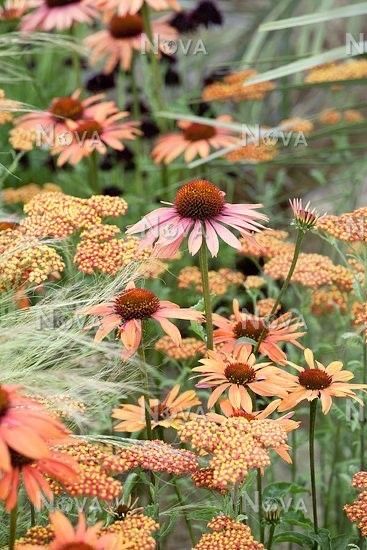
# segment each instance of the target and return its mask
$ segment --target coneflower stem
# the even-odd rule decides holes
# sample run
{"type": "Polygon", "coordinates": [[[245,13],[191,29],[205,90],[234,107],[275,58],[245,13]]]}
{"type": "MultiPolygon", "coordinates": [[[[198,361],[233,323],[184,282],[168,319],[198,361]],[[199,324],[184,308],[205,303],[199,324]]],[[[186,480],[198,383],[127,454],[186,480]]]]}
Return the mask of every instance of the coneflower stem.
{"type": "Polygon", "coordinates": [[[31,523],[31,527],[34,527],[36,525],[36,521],[35,510],[34,506],[30,501],[30,507],[31,523]]]}
{"type": "MultiPolygon", "coordinates": [[[[152,79],[152,95],[154,99],[154,111],[164,111],[164,105],[162,89],[162,84],[160,67],[158,61],[158,59],[153,50],[153,46],[148,45],[149,49],[150,67],[152,79]]],[[[143,19],[144,29],[149,41],[153,45],[154,43],[154,37],[151,22],[150,9],[148,4],[144,1],[141,11],[143,19]]],[[[164,130],[166,126],[164,119],[158,119],[157,123],[161,130],[164,130]]]]}
{"type": "Polygon", "coordinates": [[[206,319],[207,347],[208,350],[214,350],[213,335],[213,328],[212,307],[210,291],[209,280],[208,250],[206,243],[204,239],[199,252],[199,258],[203,292],[204,303],[206,319]]]}
{"type": "Polygon", "coordinates": [[[10,513],[9,535],[9,547],[8,545],[9,550],[13,550],[15,546],[16,536],[17,526],[18,508],[17,504],[10,513]]]}
{"type": "MultiPolygon", "coordinates": [[[[366,416],[365,407],[362,407],[362,412],[360,440],[360,468],[362,472],[366,469],[365,450],[365,433],[367,420],[366,416]]],[[[362,336],[363,354],[363,368],[362,383],[365,384],[367,383],[367,342],[364,336],[362,336]]],[[[363,401],[365,401],[363,397],[363,401]]]]}
{"type": "Polygon", "coordinates": [[[271,525],[269,531],[269,535],[268,542],[266,546],[267,550],[271,550],[273,541],[273,539],[276,527],[276,525],[275,523],[271,525]]]}
{"type": "MultiPolygon", "coordinates": [[[[317,503],[316,483],[315,470],[315,455],[314,451],[315,431],[316,418],[318,399],[313,399],[310,403],[310,410],[309,433],[309,452],[310,470],[311,486],[312,502],[313,514],[314,530],[315,534],[318,534],[318,526],[317,503]]],[[[313,549],[317,549],[318,545],[316,541],[313,549]]]]}
{"type": "Polygon", "coordinates": [[[93,151],[88,160],[89,162],[89,186],[93,194],[100,194],[101,190],[100,191],[98,172],[98,159],[97,152],[93,151]]]}
{"type": "MultiPolygon", "coordinates": [[[[269,316],[270,320],[276,312],[281,301],[289,285],[297,264],[298,258],[301,250],[301,246],[305,235],[305,231],[299,230],[298,231],[296,242],[293,256],[290,268],[271,311],[269,316]]],[[[254,351],[255,355],[258,352],[262,341],[266,333],[266,326],[260,335],[260,336],[254,351]]]]}
{"type": "Polygon", "coordinates": [[[260,537],[260,542],[264,544],[264,534],[263,513],[263,509],[262,488],[262,481],[261,470],[257,468],[257,481],[258,503],[258,517],[259,521],[260,537]]]}

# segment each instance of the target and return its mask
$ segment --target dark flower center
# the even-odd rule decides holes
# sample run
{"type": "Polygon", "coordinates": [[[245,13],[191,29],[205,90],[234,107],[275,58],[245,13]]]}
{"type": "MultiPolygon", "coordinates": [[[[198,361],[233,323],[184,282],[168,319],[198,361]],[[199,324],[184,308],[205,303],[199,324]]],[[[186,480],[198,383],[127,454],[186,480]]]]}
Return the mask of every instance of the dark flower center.
{"type": "Polygon", "coordinates": [[[100,123],[94,120],[86,120],[79,123],[75,131],[77,135],[80,140],[91,139],[95,139],[99,137],[103,133],[103,129],[100,123]]]}
{"type": "Polygon", "coordinates": [[[61,546],[60,545],[60,550],[95,550],[95,546],[93,546],[83,542],[70,542],[72,543],[67,543],[61,546]]]}
{"type": "Polygon", "coordinates": [[[255,317],[250,317],[238,322],[234,327],[233,332],[236,339],[245,337],[249,338],[255,341],[258,341],[261,335],[265,338],[268,333],[265,323],[261,318],[255,317]]]}
{"type": "Polygon", "coordinates": [[[28,466],[34,463],[34,460],[21,454],[16,451],[12,449],[10,449],[11,466],[21,468],[27,466],[28,466]]]}
{"type": "Polygon", "coordinates": [[[228,381],[234,384],[243,385],[253,382],[256,378],[256,372],[252,367],[245,363],[233,363],[228,365],[225,369],[225,375],[228,381]]]}
{"type": "Polygon", "coordinates": [[[1,421],[1,417],[5,416],[10,406],[10,401],[9,396],[6,390],[2,389],[0,385],[0,419],[1,421]]]}
{"type": "Polygon", "coordinates": [[[230,417],[240,417],[244,418],[249,421],[252,421],[256,419],[256,416],[241,409],[233,409],[233,411],[230,417]]]}
{"type": "Polygon", "coordinates": [[[114,15],[111,19],[109,23],[109,31],[112,36],[117,39],[122,39],[133,38],[142,34],[144,30],[144,26],[143,21],[141,16],[137,14],[133,15],[129,14],[125,16],[114,15]]]}
{"type": "Polygon", "coordinates": [[[307,389],[312,390],[321,390],[326,388],[330,386],[332,382],[332,379],[326,372],[319,369],[307,369],[299,374],[298,378],[301,385],[307,389]]]}
{"type": "Polygon", "coordinates": [[[60,7],[78,3],[80,3],[81,0],[45,0],[46,4],[49,8],[60,7]]]}
{"type": "Polygon", "coordinates": [[[163,403],[159,403],[158,405],[151,407],[151,416],[154,421],[159,421],[167,419],[170,415],[170,409],[163,403]]]}
{"type": "Polygon", "coordinates": [[[54,100],[51,105],[50,110],[55,117],[62,118],[68,118],[74,120],[80,119],[83,113],[83,108],[82,103],[78,100],[71,97],[65,96],[66,97],[61,97],[54,100]]]}
{"type": "Polygon", "coordinates": [[[160,305],[158,297],[152,292],[145,289],[138,288],[134,289],[130,289],[125,291],[115,299],[115,312],[125,321],[136,319],[143,319],[151,317],[159,309],[160,305]]]}
{"type": "Polygon", "coordinates": [[[214,127],[198,123],[192,123],[187,128],[183,130],[184,136],[186,140],[195,142],[201,140],[208,140],[215,136],[217,132],[214,127]]]}
{"type": "Polygon", "coordinates": [[[222,212],[224,205],[224,196],[220,189],[208,181],[199,179],[188,183],[182,186],[177,192],[175,200],[175,206],[178,213],[183,217],[204,221],[214,218],[222,212]]]}

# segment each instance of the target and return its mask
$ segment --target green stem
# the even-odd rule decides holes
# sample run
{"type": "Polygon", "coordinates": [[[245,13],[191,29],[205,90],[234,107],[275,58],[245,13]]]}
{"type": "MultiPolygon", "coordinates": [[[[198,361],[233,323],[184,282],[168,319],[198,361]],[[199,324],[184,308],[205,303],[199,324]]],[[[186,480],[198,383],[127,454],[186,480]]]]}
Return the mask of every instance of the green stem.
{"type": "Polygon", "coordinates": [[[93,151],[88,160],[89,162],[89,186],[93,193],[97,195],[101,193],[99,182],[98,163],[98,159],[97,152],[93,151]]]}
{"type": "MultiPolygon", "coordinates": [[[[298,230],[294,253],[289,271],[271,311],[270,318],[276,313],[279,305],[290,283],[292,277],[295,270],[298,259],[301,249],[301,247],[305,234],[302,230],[298,230]]],[[[260,336],[255,349],[255,354],[258,352],[262,341],[266,333],[266,329],[265,327],[260,336]]]]}
{"type": "MultiPolygon", "coordinates": [[[[366,469],[365,450],[365,445],[366,435],[365,433],[367,418],[366,419],[365,407],[362,407],[362,418],[361,422],[360,445],[360,468],[362,472],[366,469]]],[[[363,356],[363,374],[362,383],[365,384],[367,383],[367,343],[362,334],[363,356]]],[[[363,397],[363,401],[365,401],[363,397]]]]}
{"type": "MultiPolygon", "coordinates": [[[[149,53],[152,84],[152,96],[154,100],[154,111],[164,111],[164,105],[162,89],[162,84],[161,73],[158,59],[151,47],[149,47],[149,53]]],[[[145,1],[141,11],[143,19],[144,29],[150,43],[153,44],[154,38],[151,22],[150,9],[148,4],[145,1]]],[[[162,130],[164,130],[166,126],[166,121],[163,119],[158,119],[157,123],[162,130]]]]}
{"type": "MultiPolygon", "coordinates": [[[[317,409],[318,400],[316,398],[310,402],[310,413],[309,436],[309,452],[310,470],[311,486],[312,500],[313,516],[314,528],[315,534],[318,534],[318,527],[317,504],[316,482],[315,471],[315,456],[314,451],[315,429],[317,409]]],[[[315,549],[319,546],[315,542],[314,549],[315,549]]]]}
{"type": "Polygon", "coordinates": [[[36,518],[34,505],[30,502],[30,507],[31,523],[31,527],[34,527],[36,524],[36,518]]]}
{"type": "Polygon", "coordinates": [[[332,464],[331,465],[329,478],[327,484],[328,489],[327,494],[324,513],[324,527],[327,528],[329,521],[330,504],[331,504],[334,481],[337,473],[337,466],[339,450],[340,432],[340,424],[337,424],[335,435],[333,454],[332,464]]]}
{"type": "Polygon", "coordinates": [[[270,526],[269,533],[268,544],[267,542],[266,548],[267,550],[271,550],[274,536],[275,531],[276,527],[276,525],[275,523],[270,526]]]}
{"type": "Polygon", "coordinates": [[[202,236],[204,240],[201,246],[199,253],[199,258],[203,291],[204,305],[205,309],[206,321],[207,343],[207,349],[212,350],[214,349],[213,338],[213,328],[212,307],[210,291],[209,280],[208,255],[208,251],[207,246],[205,240],[205,235],[202,236]]]}
{"type": "Polygon", "coordinates": [[[260,537],[260,542],[264,544],[264,534],[263,513],[263,508],[262,487],[262,481],[261,470],[257,468],[257,481],[258,503],[258,517],[259,521],[260,537]]]}
{"type": "Polygon", "coordinates": [[[10,514],[9,535],[9,547],[8,545],[9,550],[13,550],[15,545],[16,537],[17,525],[18,509],[17,504],[13,509],[10,514]]]}
{"type": "MultiPolygon", "coordinates": [[[[136,157],[135,159],[136,165],[135,176],[135,180],[136,188],[138,196],[144,197],[144,191],[141,168],[141,162],[143,157],[143,153],[142,140],[138,135],[135,144],[136,157]]],[[[139,121],[141,118],[141,114],[139,98],[139,92],[137,84],[136,75],[136,54],[133,55],[131,70],[131,83],[133,98],[133,106],[132,104],[133,117],[135,121],[139,121]]]]}
{"type": "MultiPolygon", "coordinates": [[[[195,545],[195,538],[192,526],[187,514],[186,511],[182,510],[182,511],[189,535],[193,548],[195,545]]],[[[173,482],[178,502],[182,509],[184,507],[184,503],[180,489],[177,479],[174,479],[173,482]]]]}

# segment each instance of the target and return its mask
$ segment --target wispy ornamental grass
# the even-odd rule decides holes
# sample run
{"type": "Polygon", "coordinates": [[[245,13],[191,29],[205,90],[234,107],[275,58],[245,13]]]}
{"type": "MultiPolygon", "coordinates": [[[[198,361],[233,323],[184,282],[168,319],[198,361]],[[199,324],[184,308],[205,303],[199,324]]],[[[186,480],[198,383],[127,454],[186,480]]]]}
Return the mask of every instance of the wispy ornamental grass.
{"type": "Polygon", "coordinates": [[[141,383],[143,366],[138,359],[131,363],[121,363],[121,342],[111,340],[96,344],[93,339],[94,331],[85,329],[92,323],[83,316],[76,315],[77,310],[87,305],[95,304],[108,300],[126,285],[132,274],[130,269],[122,272],[113,280],[99,275],[92,278],[78,277],[66,284],[52,285],[46,283],[47,291],[42,298],[33,298],[36,302],[30,309],[16,310],[12,304],[13,295],[1,293],[0,298],[0,361],[1,383],[22,385],[28,393],[42,394],[49,398],[55,394],[62,394],[77,400],[85,401],[88,407],[87,416],[99,420],[113,404],[135,391],[144,392],[144,388],[141,383]]]}

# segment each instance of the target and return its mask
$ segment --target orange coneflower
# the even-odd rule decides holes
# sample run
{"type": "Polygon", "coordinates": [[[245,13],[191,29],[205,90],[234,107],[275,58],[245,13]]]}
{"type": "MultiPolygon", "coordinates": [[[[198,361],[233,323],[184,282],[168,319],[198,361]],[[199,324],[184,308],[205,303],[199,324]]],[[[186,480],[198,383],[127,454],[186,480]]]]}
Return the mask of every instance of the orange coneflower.
{"type": "Polygon", "coordinates": [[[47,134],[51,138],[70,131],[66,121],[70,120],[75,121],[105,118],[117,112],[118,108],[113,101],[103,101],[105,95],[101,94],[95,95],[81,100],[81,90],[79,89],[69,96],[63,96],[54,98],[46,111],[38,111],[27,114],[17,119],[16,126],[39,133],[47,134]]]}
{"type": "Polygon", "coordinates": [[[102,522],[99,522],[92,527],[87,526],[84,514],[80,513],[77,526],[74,528],[69,520],[59,511],[54,511],[50,516],[51,523],[55,537],[49,547],[52,550],[117,550],[119,547],[117,543],[117,537],[113,535],[109,534],[101,536],[102,522]]]}
{"type": "MultiPolygon", "coordinates": [[[[185,120],[181,120],[177,124],[181,131],[167,134],[159,138],[152,152],[153,160],[157,163],[169,164],[184,153],[184,158],[187,163],[191,162],[197,156],[204,158],[208,157],[212,150],[226,148],[234,144],[239,143],[239,137],[235,135],[228,129],[185,120]]],[[[227,123],[231,122],[232,118],[226,115],[223,115],[216,118],[217,122],[227,123]]]]}
{"type": "Polygon", "coordinates": [[[0,385],[0,470],[7,471],[11,471],[11,452],[17,452],[31,459],[37,459],[46,458],[49,454],[49,448],[47,442],[61,440],[65,438],[69,432],[59,421],[51,417],[43,407],[31,399],[23,396],[19,392],[18,386],[0,385]]]}
{"type": "MultiPolygon", "coordinates": [[[[182,420],[184,411],[200,404],[195,392],[191,390],[179,394],[180,389],[180,385],[175,385],[162,402],[157,399],[149,399],[149,405],[152,422],[152,428],[159,426],[167,428],[172,427],[176,427],[182,420]]],[[[138,405],[125,404],[113,410],[112,417],[122,421],[114,427],[115,431],[130,432],[134,432],[145,428],[146,424],[145,410],[146,408],[146,399],[142,395],[138,400],[138,405]]],[[[188,413],[184,416],[188,417],[190,413],[188,413]]]]}
{"type": "Polygon", "coordinates": [[[230,404],[237,409],[241,407],[246,411],[252,411],[252,401],[250,393],[270,397],[287,395],[286,389],[289,385],[287,373],[272,365],[268,362],[264,363],[256,363],[256,359],[250,346],[242,346],[235,350],[231,356],[208,350],[208,356],[200,360],[201,366],[196,367],[192,370],[199,373],[203,377],[197,385],[198,388],[211,388],[213,391],[208,401],[208,407],[212,408],[222,394],[227,390],[230,404]]]}
{"type": "Polygon", "coordinates": [[[140,123],[132,121],[121,122],[123,119],[128,116],[128,112],[116,112],[106,117],[101,114],[96,114],[94,118],[74,122],[70,120],[68,122],[69,131],[66,144],[57,144],[52,150],[52,154],[59,155],[57,162],[57,166],[62,166],[68,162],[73,165],[77,164],[84,158],[89,156],[95,151],[103,155],[107,153],[107,148],[110,147],[120,151],[124,149],[123,140],[133,140],[140,133],[137,127],[140,123]]]}
{"type": "Polygon", "coordinates": [[[49,456],[36,460],[32,459],[11,449],[11,470],[0,476],[0,500],[4,500],[7,511],[11,511],[16,505],[18,496],[19,486],[22,478],[29,499],[36,508],[41,508],[43,496],[52,502],[53,493],[46,477],[50,477],[61,483],[67,482],[72,483],[77,481],[77,464],[69,457],[63,454],[50,451],[49,456]]]}
{"type": "Polygon", "coordinates": [[[279,411],[284,411],[293,408],[303,400],[312,401],[319,398],[321,401],[323,414],[328,414],[332,404],[332,397],[349,397],[363,404],[363,401],[356,396],[353,390],[360,389],[366,391],[367,385],[350,383],[348,382],[355,377],[351,371],[343,370],[343,363],[339,361],[333,361],[326,367],[314,358],[313,352],[307,348],[304,352],[305,360],[308,368],[301,367],[291,362],[287,363],[299,371],[298,376],[289,375],[293,378],[293,386],[290,390],[288,396],[284,398],[279,407],[279,411]]]}
{"type": "Polygon", "coordinates": [[[116,10],[119,15],[134,14],[138,13],[145,1],[152,9],[157,10],[164,10],[173,9],[177,11],[181,9],[179,4],[177,0],[99,0],[98,7],[105,9],[109,9],[116,10]]]}
{"type": "Polygon", "coordinates": [[[55,29],[59,31],[71,28],[74,23],[91,23],[93,19],[98,17],[98,12],[94,6],[94,0],[33,0],[32,7],[37,8],[26,16],[21,26],[22,31],[29,31],[42,30],[47,32],[55,29]]]}
{"type": "MultiPolygon", "coordinates": [[[[101,59],[106,59],[104,69],[105,73],[111,73],[119,64],[124,71],[130,69],[134,51],[142,52],[143,47],[148,51],[151,47],[149,39],[144,30],[144,25],[142,16],[139,13],[122,16],[115,14],[108,19],[106,28],[88,37],[85,41],[87,47],[91,49],[90,61],[93,65],[101,59]]],[[[166,22],[166,19],[160,19],[152,22],[152,28],[153,38],[158,37],[157,44],[159,50],[164,49],[166,41],[174,40],[177,36],[177,31],[166,22]]]]}
{"type": "Polygon", "coordinates": [[[302,349],[302,345],[297,340],[306,333],[298,331],[304,325],[292,317],[291,313],[286,313],[275,319],[269,322],[264,318],[240,312],[239,304],[238,300],[234,300],[233,305],[234,319],[230,320],[218,315],[213,315],[213,323],[219,328],[214,331],[214,342],[224,344],[223,351],[229,351],[239,345],[244,345],[242,338],[248,338],[257,343],[261,338],[259,349],[261,354],[269,357],[272,361],[282,364],[286,363],[286,355],[280,348],[280,343],[290,343],[302,349]]]}
{"type": "Polygon", "coordinates": [[[141,288],[135,288],[134,284],[130,283],[123,292],[118,295],[112,301],[83,309],[79,313],[84,314],[97,315],[102,317],[100,324],[95,337],[95,341],[100,341],[112,331],[118,329],[124,348],[123,357],[128,358],[136,352],[142,339],[142,322],[146,319],[153,319],[158,322],[164,331],[179,346],[181,342],[181,335],[177,327],[168,318],[198,321],[203,321],[203,314],[198,311],[188,308],[181,308],[176,304],[169,301],[161,301],[152,291],[141,288]]]}

